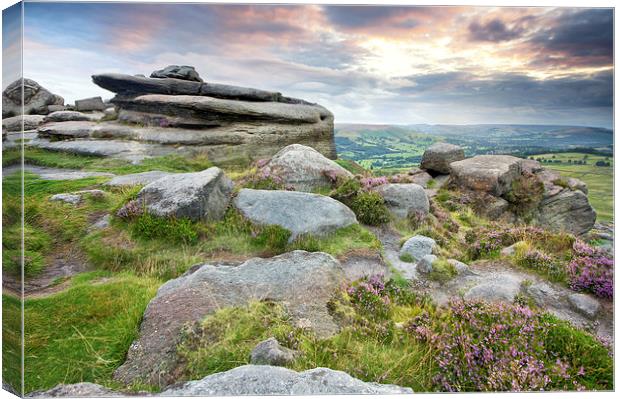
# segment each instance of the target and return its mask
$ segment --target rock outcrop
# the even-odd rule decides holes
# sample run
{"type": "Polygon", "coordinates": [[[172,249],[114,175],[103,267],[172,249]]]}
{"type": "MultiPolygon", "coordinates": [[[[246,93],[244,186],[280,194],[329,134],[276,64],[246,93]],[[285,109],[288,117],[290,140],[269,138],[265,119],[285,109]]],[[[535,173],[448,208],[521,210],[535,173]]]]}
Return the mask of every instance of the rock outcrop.
{"type": "Polygon", "coordinates": [[[189,173],[181,173],[165,176],[143,187],[136,199],[138,203],[145,206],[147,212],[157,216],[164,217],[187,218],[194,221],[200,220],[211,221],[218,220],[223,217],[230,202],[233,186],[233,182],[226,176],[222,170],[216,167],[212,167],[201,172],[189,173]]]}
{"type": "Polygon", "coordinates": [[[447,143],[439,142],[441,143],[436,143],[427,148],[423,155],[420,167],[423,169],[436,173],[443,174],[448,174],[451,172],[450,165],[453,162],[460,161],[465,159],[464,150],[459,146],[447,143]]]}
{"type": "Polygon", "coordinates": [[[327,158],[313,148],[303,145],[297,144],[293,144],[285,147],[276,153],[261,169],[262,175],[277,176],[287,186],[291,187],[298,191],[311,191],[314,189],[331,185],[338,177],[350,178],[354,177],[351,173],[333,161],[327,158]]]}
{"type": "Polygon", "coordinates": [[[57,95],[53,94],[33,80],[24,78],[23,80],[19,79],[10,84],[2,93],[2,117],[5,118],[13,116],[22,115],[22,99],[23,101],[23,114],[28,115],[32,114],[45,115],[50,112],[49,106],[60,105],[64,105],[64,99],[57,95]],[[23,100],[22,97],[22,83],[23,85],[23,100]]]}
{"type": "Polygon", "coordinates": [[[496,196],[501,196],[510,191],[512,181],[520,176],[522,171],[521,166],[521,159],[516,157],[505,155],[479,155],[463,160],[450,163],[451,183],[454,187],[486,192],[496,196]]]}
{"type": "Polygon", "coordinates": [[[18,132],[22,131],[22,126],[24,131],[32,130],[37,129],[37,127],[44,123],[45,116],[41,115],[19,115],[17,116],[9,117],[2,120],[2,127],[9,132],[18,132]]]}
{"type": "Polygon", "coordinates": [[[193,66],[185,66],[171,65],[159,70],[155,71],[151,73],[150,78],[172,78],[191,81],[203,82],[198,73],[193,66]]]}
{"type": "Polygon", "coordinates": [[[306,234],[318,236],[328,234],[337,230],[357,223],[356,215],[347,206],[336,200],[326,196],[302,192],[274,190],[241,189],[234,201],[234,205],[244,217],[259,225],[277,225],[286,229],[291,232],[291,240],[306,234]]]}
{"type": "Polygon", "coordinates": [[[208,315],[223,307],[244,305],[253,300],[267,299],[285,304],[292,321],[311,329],[320,337],[326,337],[338,332],[338,326],[328,311],[328,303],[345,279],[341,264],[328,254],[317,252],[294,251],[268,259],[253,258],[238,266],[206,265],[195,267],[179,278],[167,282],[159,288],[156,296],[149,304],[144,314],[139,337],[130,347],[126,361],[114,374],[115,378],[127,384],[139,381],[163,387],[175,381],[170,372],[175,365],[176,349],[182,328],[188,323],[200,322],[208,315]]]}

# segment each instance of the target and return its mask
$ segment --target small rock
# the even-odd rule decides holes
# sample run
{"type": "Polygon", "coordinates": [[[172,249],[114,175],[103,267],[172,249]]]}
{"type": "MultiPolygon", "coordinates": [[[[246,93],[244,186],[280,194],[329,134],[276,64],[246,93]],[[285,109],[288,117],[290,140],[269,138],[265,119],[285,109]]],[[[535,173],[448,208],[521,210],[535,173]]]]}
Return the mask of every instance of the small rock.
{"type": "Polygon", "coordinates": [[[78,111],[103,111],[106,107],[101,97],[97,96],[98,97],[94,97],[78,100],[75,101],[75,109],[78,111]]]}
{"type": "Polygon", "coordinates": [[[433,263],[438,259],[437,256],[430,254],[431,255],[426,255],[421,258],[418,262],[416,266],[416,267],[419,272],[427,274],[432,272],[433,270],[433,263]]]}
{"type": "Polygon", "coordinates": [[[416,262],[422,259],[424,256],[432,254],[433,250],[436,246],[436,242],[431,238],[424,236],[420,235],[416,235],[405,242],[402,247],[400,251],[400,257],[407,254],[411,256],[416,262]]]}
{"type": "Polygon", "coordinates": [[[50,197],[50,201],[60,201],[68,203],[75,205],[79,203],[81,201],[82,197],[81,195],[77,194],[62,193],[60,194],[56,194],[50,197]]]}
{"type": "Polygon", "coordinates": [[[109,107],[104,110],[104,116],[109,119],[115,119],[118,117],[118,113],[115,107],[109,107]]]}
{"type": "Polygon", "coordinates": [[[377,192],[384,198],[386,205],[390,211],[400,218],[405,218],[414,212],[416,212],[425,217],[428,215],[430,206],[428,197],[423,187],[417,184],[386,184],[379,186],[374,189],[377,192]]]}
{"type": "Polygon", "coordinates": [[[86,195],[90,196],[94,198],[102,198],[105,196],[105,192],[101,190],[96,189],[92,189],[90,190],[83,190],[72,193],[73,194],[82,195],[86,195]]]}
{"type": "Polygon", "coordinates": [[[101,218],[93,224],[90,226],[89,230],[91,231],[104,229],[110,226],[111,216],[110,214],[106,214],[101,218]]]}
{"type": "Polygon", "coordinates": [[[515,244],[505,247],[500,251],[500,255],[506,257],[510,257],[515,255],[517,246],[519,245],[519,243],[515,243],[515,244]]]}
{"type": "Polygon", "coordinates": [[[435,143],[425,150],[422,159],[420,168],[443,174],[450,174],[450,164],[453,162],[465,159],[464,150],[459,146],[447,143],[435,143]]]}
{"type": "Polygon", "coordinates": [[[254,223],[261,225],[277,225],[291,231],[290,241],[301,235],[308,234],[320,236],[357,223],[356,215],[345,205],[327,196],[302,192],[275,190],[265,190],[241,189],[234,201],[235,207],[248,219],[254,223]]]}
{"type": "Polygon", "coordinates": [[[165,217],[188,218],[193,221],[202,220],[212,221],[221,219],[224,215],[229,204],[234,184],[224,173],[220,168],[213,167],[200,172],[188,173],[180,173],[164,177],[145,186],[138,194],[137,201],[145,204],[146,210],[156,216],[165,217]]]}
{"type": "Polygon", "coordinates": [[[526,291],[529,296],[534,300],[537,305],[542,307],[555,297],[555,290],[550,286],[544,282],[540,282],[527,287],[526,291]]]}
{"type": "Polygon", "coordinates": [[[261,342],[252,350],[249,363],[259,365],[286,366],[294,361],[297,354],[297,352],[282,346],[278,342],[274,337],[273,337],[261,342]]]}
{"type": "Polygon", "coordinates": [[[514,302],[515,296],[520,293],[522,279],[509,275],[502,275],[490,281],[484,282],[470,289],[464,296],[464,298],[469,300],[473,299],[491,301],[503,301],[511,303],[514,302]]]}
{"type": "Polygon", "coordinates": [[[486,206],[482,209],[480,213],[487,218],[491,220],[497,220],[508,210],[510,205],[509,202],[502,198],[489,196],[489,200],[486,204],[486,206]]]}
{"type": "Polygon", "coordinates": [[[448,259],[447,262],[454,267],[458,275],[471,275],[475,274],[470,269],[468,265],[455,259],[448,259]]]}
{"type": "Polygon", "coordinates": [[[193,66],[185,66],[171,65],[159,70],[157,70],[151,73],[150,78],[172,78],[191,81],[203,82],[203,80],[193,66]]]}
{"type": "Polygon", "coordinates": [[[593,298],[588,295],[584,294],[575,293],[568,296],[568,300],[571,306],[574,310],[587,317],[591,319],[595,318],[600,309],[600,304],[597,300],[593,298]]]}

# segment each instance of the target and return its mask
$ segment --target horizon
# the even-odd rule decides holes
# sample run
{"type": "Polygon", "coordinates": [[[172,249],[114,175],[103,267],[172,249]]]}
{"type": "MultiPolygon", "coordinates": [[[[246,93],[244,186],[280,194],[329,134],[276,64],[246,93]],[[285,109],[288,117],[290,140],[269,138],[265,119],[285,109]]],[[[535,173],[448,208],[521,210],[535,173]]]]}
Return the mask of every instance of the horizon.
{"type": "MultiPolygon", "coordinates": [[[[170,64],[194,65],[205,81],[268,89],[322,104],[344,123],[399,125],[423,124],[448,125],[551,125],[613,128],[613,8],[526,7],[482,7],[277,5],[101,3],[45,3],[24,3],[24,77],[33,79],[49,90],[64,97],[67,102],[98,95],[108,100],[114,94],[96,86],[89,77],[94,74],[108,72],[147,75],[170,64]]],[[[19,58],[19,31],[6,22],[3,26],[4,69],[3,88],[17,78],[15,65],[19,58]]],[[[4,10],[5,22],[16,11],[15,6],[4,10]]]]}

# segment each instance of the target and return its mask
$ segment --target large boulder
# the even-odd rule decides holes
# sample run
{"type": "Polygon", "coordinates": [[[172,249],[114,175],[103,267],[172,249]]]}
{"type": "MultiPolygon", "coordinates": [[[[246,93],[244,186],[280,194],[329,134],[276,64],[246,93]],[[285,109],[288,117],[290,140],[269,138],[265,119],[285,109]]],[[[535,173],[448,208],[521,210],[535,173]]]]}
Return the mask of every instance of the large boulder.
{"type": "Polygon", "coordinates": [[[185,66],[171,65],[159,70],[157,70],[151,73],[150,78],[172,78],[190,81],[203,82],[198,73],[193,66],[185,66]]]}
{"type": "Polygon", "coordinates": [[[2,120],[2,127],[9,132],[18,132],[22,131],[22,126],[24,131],[37,129],[37,127],[43,123],[45,116],[41,115],[20,115],[11,117],[2,120]]]}
{"type": "Polygon", "coordinates": [[[513,156],[503,155],[479,155],[474,157],[450,163],[451,177],[451,184],[456,187],[486,192],[496,196],[501,196],[510,191],[513,180],[519,177],[522,171],[521,165],[522,159],[513,156]]]}
{"type": "Polygon", "coordinates": [[[416,262],[420,261],[424,256],[432,254],[437,245],[434,239],[421,235],[417,235],[407,240],[402,246],[400,252],[400,257],[408,255],[416,262]]]}
{"type": "Polygon", "coordinates": [[[447,174],[451,173],[450,166],[452,162],[464,160],[465,158],[464,150],[459,146],[443,142],[439,142],[432,145],[426,149],[423,155],[420,167],[423,169],[442,174],[447,174]]]}
{"type": "Polygon", "coordinates": [[[385,201],[386,205],[390,211],[400,218],[405,218],[415,213],[424,217],[428,216],[430,205],[428,197],[423,187],[417,184],[386,184],[376,187],[374,190],[380,194],[385,201]]]}
{"type": "Polygon", "coordinates": [[[168,389],[161,393],[162,396],[241,396],[250,395],[254,396],[271,395],[337,395],[341,394],[356,395],[407,394],[413,393],[412,389],[393,385],[385,385],[374,383],[367,383],[352,377],[345,372],[333,370],[326,368],[319,368],[298,372],[281,367],[267,366],[245,365],[228,371],[215,374],[206,377],[201,380],[188,382],[168,389]]]}
{"type": "Polygon", "coordinates": [[[301,235],[324,235],[357,223],[355,214],[345,205],[329,197],[317,194],[290,191],[242,189],[234,200],[234,205],[244,217],[259,225],[277,225],[291,231],[291,241],[301,235]]]}
{"type": "Polygon", "coordinates": [[[35,114],[44,115],[49,113],[49,105],[64,105],[64,99],[57,95],[53,94],[33,80],[24,78],[23,80],[19,79],[10,84],[2,93],[2,118],[26,114],[24,115],[35,114]],[[23,101],[23,113],[22,110],[22,99],[23,101]],[[23,99],[22,96],[22,87],[23,89],[23,99]]]}
{"type": "Polygon", "coordinates": [[[230,202],[233,186],[233,182],[226,176],[222,170],[216,167],[212,167],[201,172],[187,173],[180,173],[164,177],[145,186],[138,194],[136,200],[139,204],[143,204],[148,212],[156,216],[165,217],[188,218],[195,221],[200,220],[217,220],[223,217],[230,202]]]}
{"type": "Polygon", "coordinates": [[[253,258],[238,266],[206,265],[192,268],[184,275],[161,286],[153,300],[149,303],[143,317],[139,337],[130,347],[126,361],[114,374],[115,378],[127,384],[142,382],[164,387],[175,380],[170,372],[176,365],[176,347],[180,341],[182,328],[189,323],[199,322],[218,309],[233,306],[242,306],[253,300],[269,299],[273,301],[285,303],[292,322],[310,328],[320,337],[327,337],[337,333],[338,327],[328,310],[328,303],[345,278],[341,265],[330,255],[319,252],[295,251],[271,258],[253,258]]]}
{"type": "Polygon", "coordinates": [[[536,219],[536,223],[547,228],[564,231],[571,233],[578,236],[587,233],[594,225],[596,221],[596,213],[590,204],[586,194],[579,190],[561,189],[557,194],[544,198],[539,205],[536,219]]]}
{"type": "Polygon", "coordinates": [[[353,178],[353,175],[335,162],[327,158],[313,148],[299,144],[293,144],[285,147],[272,157],[261,169],[262,175],[274,175],[279,177],[287,186],[291,186],[298,191],[311,191],[314,189],[331,185],[337,177],[353,178]]]}

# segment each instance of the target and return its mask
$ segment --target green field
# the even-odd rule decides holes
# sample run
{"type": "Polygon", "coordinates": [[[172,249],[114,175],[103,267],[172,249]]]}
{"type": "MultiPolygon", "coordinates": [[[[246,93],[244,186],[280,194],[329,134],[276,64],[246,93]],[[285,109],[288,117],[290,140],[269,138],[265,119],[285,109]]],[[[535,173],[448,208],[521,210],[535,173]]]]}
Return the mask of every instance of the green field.
{"type": "Polygon", "coordinates": [[[587,184],[589,193],[588,197],[598,216],[597,221],[613,221],[613,194],[614,190],[613,181],[613,157],[580,153],[572,153],[543,154],[530,156],[530,158],[539,159],[546,161],[542,163],[544,167],[559,172],[564,176],[577,178],[583,181],[587,184]],[[610,162],[610,167],[594,166],[597,161],[610,162]],[[574,164],[575,161],[585,161],[586,165],[578,164],[574,164]],[[552,163],[547,161],[561,161],[552,163]]]}

